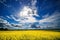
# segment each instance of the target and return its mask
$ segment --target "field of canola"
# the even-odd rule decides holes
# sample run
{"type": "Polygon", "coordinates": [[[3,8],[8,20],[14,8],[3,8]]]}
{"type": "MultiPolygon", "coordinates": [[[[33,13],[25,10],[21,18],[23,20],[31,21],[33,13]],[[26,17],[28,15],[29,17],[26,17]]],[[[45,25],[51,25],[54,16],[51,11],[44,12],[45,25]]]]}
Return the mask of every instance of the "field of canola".
{"type": "Polygon", "coordinates": [[[51,31],[39,30],[28,30],[24,31],[0,31],[0,40],[60,40],[60,32],[55,31],[51,31]]]}

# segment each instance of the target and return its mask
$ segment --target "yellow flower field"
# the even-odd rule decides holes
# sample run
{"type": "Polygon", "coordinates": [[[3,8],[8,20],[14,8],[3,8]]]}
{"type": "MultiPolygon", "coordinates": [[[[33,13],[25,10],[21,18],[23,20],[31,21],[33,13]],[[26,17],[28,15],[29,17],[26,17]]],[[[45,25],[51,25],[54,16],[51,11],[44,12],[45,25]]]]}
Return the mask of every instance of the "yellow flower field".
{"type": "Polygon", "coordinates": [[[24,31],[20,30],[22,31],[0,31],[0,40],[60,40],[60,32],[55,31],[51,31],[39,30],[24,30],[26,31],[22,30],[24,31]]]}

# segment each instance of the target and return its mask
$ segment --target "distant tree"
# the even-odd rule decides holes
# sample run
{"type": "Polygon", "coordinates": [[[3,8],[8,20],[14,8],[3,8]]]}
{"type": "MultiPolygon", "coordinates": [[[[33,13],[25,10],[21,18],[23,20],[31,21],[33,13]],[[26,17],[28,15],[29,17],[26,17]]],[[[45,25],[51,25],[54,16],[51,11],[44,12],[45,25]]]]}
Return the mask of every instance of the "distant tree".
{"type": "Polygon", "coordinates": [[[1,24],[0,22],[0,28],[3,28],[4,27],[2,22],[1,24]]]}
{"type": "Polygon", "coordinates": [[[4,30],[8,30],[6,27],[4,30]]]}
{"type": "Polygon", "coordinates": [[[0,28],[0,30],[9,30],[6,28],[0,28]]]}
{"type": "Polygon", "coordinates": [[[3,28],[0,28],[0,30],[3,30],[3,28]]]}
{"type": "Polygon", "coordinates": [[[9,30],[6,28],[4,28],[5,23],[4,25],[4,23],[0,23],[0,30],[9,30]]]}

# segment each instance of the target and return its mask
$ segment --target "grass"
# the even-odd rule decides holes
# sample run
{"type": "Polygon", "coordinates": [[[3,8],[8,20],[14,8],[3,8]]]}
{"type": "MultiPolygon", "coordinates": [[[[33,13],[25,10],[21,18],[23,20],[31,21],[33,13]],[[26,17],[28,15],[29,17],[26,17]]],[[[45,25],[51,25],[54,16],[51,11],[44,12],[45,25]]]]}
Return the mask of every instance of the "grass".
{"type": "Polygon", "coordinates": [[[24,31],[21,30],[19,31],[0,31],[0,40],[60,40],[60,32],[56,31],[52,31],[51,29],[51,31],[43,30],[22,30],[24,31]]]}

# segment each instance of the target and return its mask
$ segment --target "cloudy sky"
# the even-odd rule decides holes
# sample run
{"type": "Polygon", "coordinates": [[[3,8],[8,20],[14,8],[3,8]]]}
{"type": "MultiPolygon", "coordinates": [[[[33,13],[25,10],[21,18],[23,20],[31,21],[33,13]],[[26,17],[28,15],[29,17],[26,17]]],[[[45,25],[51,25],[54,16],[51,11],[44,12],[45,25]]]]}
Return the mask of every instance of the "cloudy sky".
{"type": "Polygon", "coordinates": [[[37,29],[37,28],[40,28],[41,29],[51,28],[51,29],[53,28],[56,29],[56,28],[60,28],[60,0],[0,0],[0,25],[1,27],[0,28],[3,27],[3,28],[9,28],[9,29],[21,29],[24,28],[24,29],[28,29],[28,28],[36,28],[37,29]],[[1,23],[4,24],[1,26],[1,23]],[[34,25],[36,25],[34,26],[34,25]],[[4,27],[3,27],[4,26],[4,27]],[[33,26],[34,26],[34,27],[33,26]],[[35,27],[36,26],[36,27],[35,27]]]}

